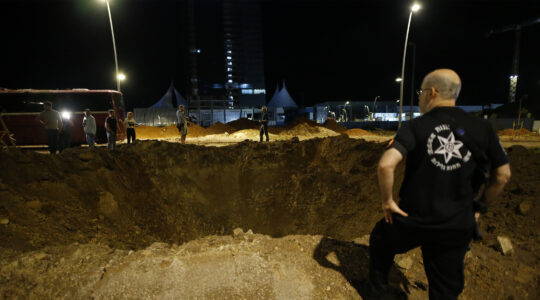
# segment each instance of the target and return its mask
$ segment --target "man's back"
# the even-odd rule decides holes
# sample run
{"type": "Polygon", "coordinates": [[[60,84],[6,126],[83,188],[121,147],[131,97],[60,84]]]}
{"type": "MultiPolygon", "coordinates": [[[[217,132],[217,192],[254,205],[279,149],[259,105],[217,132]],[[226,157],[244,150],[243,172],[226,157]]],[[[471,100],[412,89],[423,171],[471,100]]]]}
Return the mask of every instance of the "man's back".
{"type": "Polygon", "coordinates": [[[40,115],[41,120],[44,122],[45,129],[50,129],[54,130],[55,129],[59,129],[58,125],[58,121],[61,120],[58,111],[54,110],[50,109],[52,110],[46,110],[41,112],[40,115]]]}
{"type": "Polygon", "coordinates": [[[418,227],[463,229],[471,227],[473,223],[473,213],[472,204],[473,196],[472,178],[477,164],[471,151],[460,138],[453,133],[457,126],[474,142],[481,151],[485,152],[495,168],[507,162],[504,151],[498,142],[498,138],[489,123],[476,117],[468,115],[459,108],[451,107],[437,107],[424,115],[406,124],[395,138],[396,144],[395,148],[407,156],[405,178],[400,191],[400,207],[410,215],[406,218],[397,218],[402,222],[418,227]]]}

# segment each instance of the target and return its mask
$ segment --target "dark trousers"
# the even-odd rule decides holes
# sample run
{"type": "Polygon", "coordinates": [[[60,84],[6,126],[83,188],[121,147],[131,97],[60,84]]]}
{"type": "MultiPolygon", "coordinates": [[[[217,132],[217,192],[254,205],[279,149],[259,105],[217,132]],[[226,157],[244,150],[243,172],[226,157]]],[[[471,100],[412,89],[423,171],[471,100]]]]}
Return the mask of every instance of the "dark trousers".
{"type": "Polygon", "coordinates": [[[136,136],[134,128],[128,128],[126,129],[127,139],[127,143],[129,144],[132,142],[130,141],[135,141],[136,136]]]}
{"type": "Polygon", "coordinates": [[[60,153],[65,149],[70,147],[70,132],[62,131],[59,135],[59,151],[60,153]]]}
{"type": "Polygon", "coordinates": [[[47,129],[46,132],[48,139],[48,143],[49,149],[51,154],[56,154],[59,136],[58,138],[58,130],[56,129],[47,129]]]}
{"type": "Polygon", "coordinates": [[[116,131],[108,131],[106,132],[108,143],[107,148],[110,150],[114,150],[116,146],[116,131]]]}
{"type": "Polygon", "coordinates": [[[388,282],[388,274],[394,259],[394,255],[403,253],[420,246],[423,254],[424,266],[429,285],[429,299],[456,299],[463,289],[464,285],[464,272],[463,262],[468,246],[472,239],[473,229],[462,230],[440,229],[426,229],[412,228],[394,220],[394,224],[386,223],[383,219],[376,224],[371,234],[370,241],[370,281],[376,289],[384,289],[388,282]]]}
{"type": "Polygon", "coordinates": [[[263,140],[263,135],[266,135],[266,139],[267,143],[269,140],[268,127],[266,126],[261,126],[260,131],[260,142],[264,141],[263,140]]]}

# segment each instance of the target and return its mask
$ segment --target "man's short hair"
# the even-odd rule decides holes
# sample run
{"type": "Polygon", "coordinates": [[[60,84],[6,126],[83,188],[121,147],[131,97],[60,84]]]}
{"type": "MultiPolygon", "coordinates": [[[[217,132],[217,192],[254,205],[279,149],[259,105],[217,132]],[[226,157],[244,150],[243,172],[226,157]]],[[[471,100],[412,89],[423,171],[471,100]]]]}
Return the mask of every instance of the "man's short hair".
{"type": "Polygon", "coordinates": [[[461,88],[461,82],[456,82],[452,80],[447,77],[436,74],[432,74],[426,78],[424,82],[424,86],[428,88],[433,87],[437,90],[441,97],[445,99],[457,99],[459,95],[461,88]]]}
{"type": "Polygon", "coordinates": [[[50,101],[45,101],[44,104],[45,106],[49,106],[52,107],[52,102],[50,101]]]}
{"type": "Polygon", "coordinates": [[[83,111],[87,112],[91,112],[92,111],[88,108],[87,108],[83,111]]]}
{"type": "Polygon", "coordinates": [[[109,108],[108,113],[114,113],[114,109],[110,109],[109,108]]]}

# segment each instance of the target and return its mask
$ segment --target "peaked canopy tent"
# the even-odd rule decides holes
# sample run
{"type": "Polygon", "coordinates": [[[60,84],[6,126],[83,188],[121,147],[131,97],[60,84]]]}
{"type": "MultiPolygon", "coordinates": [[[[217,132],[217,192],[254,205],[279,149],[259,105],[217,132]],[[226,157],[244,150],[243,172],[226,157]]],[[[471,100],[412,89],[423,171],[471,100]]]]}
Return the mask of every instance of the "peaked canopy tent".
{"type": "Polygon", "coordinates": [[[269,107],[282,108],[298,108],[298,106],[291,96],[287,90],[285,83],[284,81],[283,83],[283,87],[278,93],[277,90],[278,90],[276,87],[276,91],[267,106],[269,107]]]}
{"type": "Polygon", "coordinates": [[[183,105],[187,108],[187,102],[183,96],[175,88],[172,81],[166,93],[154,104],[147,108],[135,108],[134,112],[137,123],[150,126],[162,126],[174,124],[176,123],[176,113],[178,105],[183,105]]]}
{"type": "Polygon", "coordinates": [[[283,86],[281,90],[277,86],[274,94],[267,105],[269,111],[271,115],[270,118],[270,125],[282,125],[284,121],[284,115],[286,110],[297,110],[298,106],[289,93],[286,87],[285,82],[283,82],[283,86]]]}

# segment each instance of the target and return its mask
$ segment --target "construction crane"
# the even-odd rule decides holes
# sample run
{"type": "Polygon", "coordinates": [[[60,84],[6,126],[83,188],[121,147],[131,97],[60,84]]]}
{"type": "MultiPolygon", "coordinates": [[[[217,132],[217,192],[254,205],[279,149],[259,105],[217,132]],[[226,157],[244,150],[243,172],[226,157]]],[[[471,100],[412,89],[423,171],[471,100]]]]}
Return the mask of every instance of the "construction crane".
{"type": "Polygon", "coordinates": [[[505,27],[494,30],[493,29],[486,33],[486,38],[489,38],[491,35],[508,32],[514,32],[515,36],[514,43],[514,51],[512,65],[512,71],[509,77],[509,95],[508,102],[511,103],[515,102],[517,85],[519,74],[519,57],[520,53],[521,33],[523,28],[539,23],[540,23],[540,16],[539,18],[531,19],[523,22],[519,24],[510,25],[505,27]]]}

